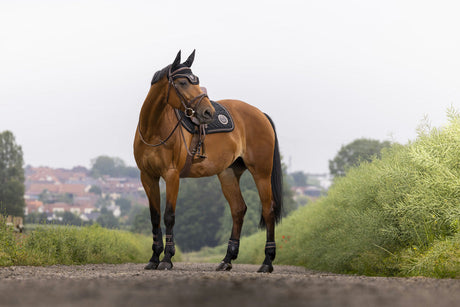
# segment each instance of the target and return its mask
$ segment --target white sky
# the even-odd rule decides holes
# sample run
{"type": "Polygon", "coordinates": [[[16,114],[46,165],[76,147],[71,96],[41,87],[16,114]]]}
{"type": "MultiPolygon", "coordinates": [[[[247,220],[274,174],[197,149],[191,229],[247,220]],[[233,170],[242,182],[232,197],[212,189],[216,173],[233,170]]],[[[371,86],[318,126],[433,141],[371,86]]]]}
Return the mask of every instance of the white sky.
{"type": "Polygon", "coordinates": [[[172,62],[178,50],[182,49],[184,60],[193,49],[197,49],[193,70],[213,100],[228,98],[240,99],[256,106],[273,117],[277,127],[282,154],[291,171],[328,172],[328,160],[333,158],[341,146],[361,137],[405,143],[416,136],[416,129],[426,114],[435,127],[446,122],[446,110],[451,105],[458,109],[460,102],[460,1],[324,1],[257,1],[241,0],[224,1],[10,1],[0,0],[0,131],[11,130],[22,147],[26,164],[68,168],[77,165],[90,166],[90,160],[102,154],[120,157],[130,165],[135,165],[132,155],[132,144],[139,112],[154,73],[172,62]]]}

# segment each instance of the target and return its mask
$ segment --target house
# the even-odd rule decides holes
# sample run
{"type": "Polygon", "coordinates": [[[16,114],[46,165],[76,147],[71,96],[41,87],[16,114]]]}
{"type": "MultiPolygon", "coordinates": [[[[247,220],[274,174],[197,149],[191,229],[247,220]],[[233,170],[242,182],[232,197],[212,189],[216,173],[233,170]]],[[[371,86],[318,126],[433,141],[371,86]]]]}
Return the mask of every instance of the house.
{"type": "Polygon", "coordinates": [[[319,187],[315,186],[304,186],[302,187],[292,187],[291,189],[294,193],[294,197],[302,195],[307,196],[314,198],[316,198],[320,197],[323,190],[319,187]]]}
{"type": "Polygon", "coordinates": [[[25,215],[27,215],[34,212],[41,213],[44,211],[43,202],[36,200],[31,199],[27,199],[25,200],[26,204],[25,211],[25,215]]]}
{"type": "Polygon", "coordinates": [[[51,193],[55,194],[59,194],[60,189],[59,184],[53,182],[50,182],[46,183],[32,183],[27,186],[26,184],[26,193],[25,198],[28,199],[32,199],[37,200],[39,197],[45,190],[51,193]]]}
{"type": "Polygon", "coordinates": [[[59,194],[70,194],[74,196],[82,196],[87,195],[87,190],[89,190],[85,184],[63,184],[59,185],[59,194]]]}
{"type": "Polygon", "coordinates": [[[55,202],[57,203],[47,204],[43,205],[44,208],[44,212],[48,213],[71,212],[77,215],[83,214],[87,214],[91,213],[97,209],[95,207],[90,205],[82,206],[75,205],[69,204],[62,202],[55,202]]]}
{"type": "Polygon", "coordinates": [[[26,215],[30,212],[45,212],[52,218],[53,214],[59,212],[73,212],[80,215],[90,213],[94,210],[96,205],[101,198],[101,195],[89,192],[92,186],[98,186],[101,190],[103,198],[108,196],[112,206],[108,208],[116,216],[120,215],[120,209],[114,205],[114,200],[123,197],[128,198],[134,202],[148,206],[148,201],[143,192],[143,188],[139,178],[117,178],[106,176],[96,179],[90,177],[87,169],[83,167],[75,167],[72,169],[55,169],[48,167],[37,167],[27,166],[25,169],[26,181],[25,183],[26,189],[24,198],[31,204],[26,210],[26,215]],[[43,201],[40,206],[35,202],[39,200],[43,201]]]}
{"type": "Polygon", "coordinates": [[[101,214],[100,212],[95,211],[91,213],[85,213],[80,215],[80,219],[81,219],[86,222],[89,221],[96,221],[97,219],[101,214]]]}
{"type": "Polygon", "coordinates": [[[68,204],[63,202],[57,202],[55,203],[49,204],[45,204],[44,207],[44,212],[49,213],[54,213],[70,211],[71,205],[68,204]]]}

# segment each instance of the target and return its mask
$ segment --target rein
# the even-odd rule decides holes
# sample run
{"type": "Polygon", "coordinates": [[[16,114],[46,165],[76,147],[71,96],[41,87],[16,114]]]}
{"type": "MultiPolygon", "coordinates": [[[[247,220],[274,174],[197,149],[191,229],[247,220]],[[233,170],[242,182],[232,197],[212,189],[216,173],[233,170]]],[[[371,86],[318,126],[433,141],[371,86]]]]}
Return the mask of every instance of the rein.
{"type": "Polygon", "coordinates": [[[140,139],[145,145],[152,147],[157,147],[163,145],[167,144],[166,143],[173,134],[181,122],[183,118],[179,118],[179,119],[172,131],[170,133],[165,140],[161,140],[160,138],[160,142],[156,144],[153,144],[146,142],[142,135],[140,128],[140,123],[138,123],[138,131],[140,139]]]}

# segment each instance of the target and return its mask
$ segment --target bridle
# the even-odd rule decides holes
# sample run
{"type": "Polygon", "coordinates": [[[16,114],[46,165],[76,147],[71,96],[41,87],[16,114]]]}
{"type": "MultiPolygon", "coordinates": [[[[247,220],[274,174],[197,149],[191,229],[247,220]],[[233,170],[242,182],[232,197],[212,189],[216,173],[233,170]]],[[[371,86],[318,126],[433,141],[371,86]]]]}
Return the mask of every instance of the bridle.
{"type": "MultiPolygon", "coordinates": [[[[187,78],[191,84],[199,84],[199,80],[198,77],[192,74],[189,67],[182,67],[172,72],[170,66],[168,73],[168,87],[166,99],[166,103],[168,103],[171,86],[174,88],[179,99],[185,110],[184,112],[185,116],[191,118],[193,121],[196,110],[199,105],[205,97],[209,98],[207,94],[203,93],[189,100],[184,97],[176,86],[174,80],[178,78],[187,78]],[[186,70],[191,72],[187,74],[186,70]]],[[[167,139],[162,140],[160,139],[159,143],[155,144],[148,143],[144,138],[141,132],[140,127],[140,119],[138,125],[138,132],[140,139],[146,146],[152,147],[156,147],[167,144],[166,143],[174,133],[179,126],[183,119],[181,115],[178,116],[178,121],[173,129],[166,138],[167,139]]],[[[181,127],[180,131],[185,145],[185,137],[181,127]]],[[[185,147],[190,155],[191,154],[186,145],[185,147]]]]}
{"type": "Polygon", "coordinates": [[[205,97],[209,98],[207,94],[203,93],[195,97],[188,101],[180,92],[173,81],[178,78],[187,78],[191,84],[199,84],[199,80],[197,76],[193,75],[189,67],[183,67],[171,72],[171,66],[168,73],[168,88],[166,100],[167,104],[169,100],[169,96],[171,85],[174,89],[179,99],[185,110],[184,112],[186,117],[193,117],[199,105],[205,97]],[[179,73],[182,71],[186,71],[187,69],[191,73],[179,73]],[[198,101],[193,108],[193,103],[198,100],[198,101]]]}

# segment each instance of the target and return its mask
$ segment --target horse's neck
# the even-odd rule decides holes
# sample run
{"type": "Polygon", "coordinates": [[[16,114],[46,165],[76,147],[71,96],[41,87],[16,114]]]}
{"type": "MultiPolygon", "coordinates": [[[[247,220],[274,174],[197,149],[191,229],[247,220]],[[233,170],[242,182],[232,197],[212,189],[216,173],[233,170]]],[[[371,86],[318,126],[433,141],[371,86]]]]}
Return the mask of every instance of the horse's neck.
{"type": "Polygon", "coordinates": [[[163,92],[152,86],[144,102],[143,106],[141,110],[139,122],[140,128],[145,137],[149,139],[154,136],[161,137],[165,128],[170,127],[167,123],[171,120],[168,120],[173,110],[166,102],[166,93],[163,92]]]}

